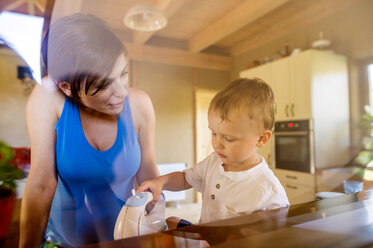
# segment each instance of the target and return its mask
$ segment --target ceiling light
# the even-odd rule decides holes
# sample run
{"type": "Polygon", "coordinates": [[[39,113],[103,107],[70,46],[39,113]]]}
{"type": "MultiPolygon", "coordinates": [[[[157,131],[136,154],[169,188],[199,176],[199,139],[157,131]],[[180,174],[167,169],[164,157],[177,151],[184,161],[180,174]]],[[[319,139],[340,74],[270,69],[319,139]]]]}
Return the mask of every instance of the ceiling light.
{"type": "Polygon", "coordinates": [[[154,31],[159,30],[163,28],[167,25],[167,20],[163,13],[159,10],[153,5],[149,3],[141,3],[131,7],[127,12],[124,18],[124,22],[126,26],[132,29],[142,31],[154,31]]]}

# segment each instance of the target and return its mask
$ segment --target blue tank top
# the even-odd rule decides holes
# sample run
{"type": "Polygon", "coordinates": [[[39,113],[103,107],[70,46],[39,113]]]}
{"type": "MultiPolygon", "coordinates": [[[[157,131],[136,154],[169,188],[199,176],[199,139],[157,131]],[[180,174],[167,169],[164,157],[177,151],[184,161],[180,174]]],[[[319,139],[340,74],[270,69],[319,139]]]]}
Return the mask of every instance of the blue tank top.
{"type": "Polygon", "coordinates": [[[56,159],[58,182],[51,208],[45,239],[63,246],[77,246],[86,244],[113,240],[113,233],[116,219],[127,198],[132,195],[131,191],[135,185],[135,176],[140,164],[141,154],[136,131],[133,124],[128,97],[126,97],[123,109],[118,116],[117,136],[114,145],[106,151],[99,151],[90,145],[85,137],[81,123],[78,105],[66,98],[61,116],[56,126],[56,159]]]}

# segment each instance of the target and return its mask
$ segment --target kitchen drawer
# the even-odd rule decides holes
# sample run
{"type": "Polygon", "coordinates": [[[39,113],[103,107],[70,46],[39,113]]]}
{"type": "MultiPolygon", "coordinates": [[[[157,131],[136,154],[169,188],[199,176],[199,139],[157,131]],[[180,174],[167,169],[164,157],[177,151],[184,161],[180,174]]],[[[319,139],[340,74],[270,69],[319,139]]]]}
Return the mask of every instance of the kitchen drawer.
{"type": "Polygon", "coordinates": [[[286,182],[282,184],[286,192],[289,201],[291,205],[301,203],[307,202],[315,200],[315,189],[314,187],[306,186],[300,184],[294,183],[286,182]]]}
{"type": "Polygon", "coordinates": [[[314,174],[299,172],[287,170],[277,169],[273,171],[283,185],[285,182],[301,184],[306,186],[315,187],[315,176],[314,174]]]}

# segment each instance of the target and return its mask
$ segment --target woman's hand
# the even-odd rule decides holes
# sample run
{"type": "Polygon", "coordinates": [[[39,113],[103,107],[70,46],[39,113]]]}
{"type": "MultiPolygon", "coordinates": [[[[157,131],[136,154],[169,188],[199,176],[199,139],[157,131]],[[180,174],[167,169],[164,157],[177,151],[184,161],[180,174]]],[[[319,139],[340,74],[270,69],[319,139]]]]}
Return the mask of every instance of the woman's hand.
{"type": "Polygon", "coordinates": [[[156,203],[159,199],[163,189],[164,183],[164,182],[162,179],[162,177],[158,177],[158,178],[151,180],[144,181],[139,187],[136,192],[140,192],[149,191],[153,194],[153,203],[156,203]]]}

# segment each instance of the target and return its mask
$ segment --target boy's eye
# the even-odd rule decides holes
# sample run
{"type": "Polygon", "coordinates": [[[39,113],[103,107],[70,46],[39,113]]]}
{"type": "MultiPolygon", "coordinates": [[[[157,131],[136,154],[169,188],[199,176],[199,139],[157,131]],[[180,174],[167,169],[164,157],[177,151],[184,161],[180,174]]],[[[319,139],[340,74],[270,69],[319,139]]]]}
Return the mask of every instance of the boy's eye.
{"type": "Polygon", "coordinates": [[[127,71],[123,71],[120,76],[123,77],[128,75],[128,72],[127,71]]]}
{"type": "Polygon", "coordinates": [[[225,136],[225,140],[229,142],[231,142],[235,141],[235,139],[230,137],[225,136]]]}

